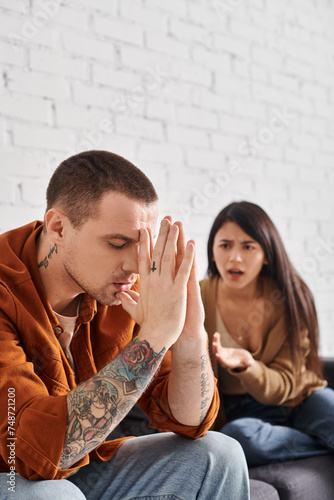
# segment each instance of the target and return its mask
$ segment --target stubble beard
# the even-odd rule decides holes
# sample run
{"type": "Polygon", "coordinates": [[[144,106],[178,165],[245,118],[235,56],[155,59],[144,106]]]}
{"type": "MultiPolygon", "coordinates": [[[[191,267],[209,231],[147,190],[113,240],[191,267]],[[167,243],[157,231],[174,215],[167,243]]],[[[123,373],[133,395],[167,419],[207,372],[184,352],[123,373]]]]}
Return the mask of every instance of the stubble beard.
{"type": "MultiPolygon", "coordinates": [[[[121,305],[121,301],[117,298],[116,294],[119,292],[115,291],[107,291],[108,285],[101,289],[97,289],[88,284],[68,265],[64,264],[64,268],[68,276],[70,282],[75,283],[78,289],[78,293],[85,293],[87,294],[99,303],[106,306],[116,306],[121,305]]],[[[110,281],[110,284],[125,281],[134,281],[127,277],[116,277],[110,281]]]]}

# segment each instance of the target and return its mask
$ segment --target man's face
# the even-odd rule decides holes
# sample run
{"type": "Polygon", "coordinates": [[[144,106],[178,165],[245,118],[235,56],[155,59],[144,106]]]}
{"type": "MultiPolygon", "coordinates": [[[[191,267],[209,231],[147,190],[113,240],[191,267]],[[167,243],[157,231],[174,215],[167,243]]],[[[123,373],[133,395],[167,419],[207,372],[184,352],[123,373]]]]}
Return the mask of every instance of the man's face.
{"type": "Polygon", "coordinates": [[[85,292],[104,305],[119,305],[120,301],[116,297],[116,292],[129,290],[137,278],[138,268],[139,230],[146,227],[154,234],[158,214],[157,203],[144,204],[116,192],[110,192],[102,198],[96,217],[88,219],[83,225],[75,229],[68,223],[64,246],[63,262],[67,280],[75,294],[85,292]]]}

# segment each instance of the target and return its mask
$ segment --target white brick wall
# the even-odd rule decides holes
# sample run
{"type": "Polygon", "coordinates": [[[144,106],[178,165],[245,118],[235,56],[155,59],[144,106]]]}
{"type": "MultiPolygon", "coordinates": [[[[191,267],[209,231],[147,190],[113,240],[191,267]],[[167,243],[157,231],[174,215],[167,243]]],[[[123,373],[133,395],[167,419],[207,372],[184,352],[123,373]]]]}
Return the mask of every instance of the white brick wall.
{"type": "Polygon", "coordinates": [[[200,275],[204,276],[206,265],[206,239],[214,217],[221,208],[231,201],[245,199],[259,203],[270,215],[279,229],[292,260],[314,293],[320,318],[322,353],[334,355],[334,224],[334,62],[334,4],[332,0],[292,0],[280,2],[272,0],[17,0],[0,0],[0,232],[43,216],[45,187],[53,170],[64,157],[84,149],[108,149],[131,159],[151,177],[159,192],[161,213],[183,218],[188,236],[197,240],[200,275]]]}

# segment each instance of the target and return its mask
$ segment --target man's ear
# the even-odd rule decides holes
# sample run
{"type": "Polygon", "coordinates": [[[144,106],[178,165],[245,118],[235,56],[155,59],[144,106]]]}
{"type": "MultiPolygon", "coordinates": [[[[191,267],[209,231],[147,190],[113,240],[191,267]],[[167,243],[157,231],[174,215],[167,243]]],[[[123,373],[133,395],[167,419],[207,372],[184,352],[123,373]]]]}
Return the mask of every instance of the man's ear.
{"type": "Polygon", "coordinates": [[[51,240],[58,245],[62,245],[64,237],[64,226],[66,225],[67,219],[66,215],[59,210],[55,208],[50,208],[45,215],[45,225],[47,233],[51,240]]]}

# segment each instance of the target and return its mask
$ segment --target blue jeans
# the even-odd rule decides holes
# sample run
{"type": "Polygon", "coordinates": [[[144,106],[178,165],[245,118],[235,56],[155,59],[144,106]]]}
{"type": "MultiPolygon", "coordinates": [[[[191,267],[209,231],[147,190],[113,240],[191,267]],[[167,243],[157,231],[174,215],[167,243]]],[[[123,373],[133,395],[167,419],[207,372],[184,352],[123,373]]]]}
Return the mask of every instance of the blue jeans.
{"type": "Polygon", "coordinates": [[[334,453],[334,391],[328,387],[314,392],[300,404],[295,407],[274,406],[261,404],[249,395],[231,396],[224,395],[223,399],[224,409],[229,422],[221,428],[221,432],[239,441],[244,450],[248,466],[255,466],[278,461],[282,461],[319,455],[334,453]]]}
{"type": "Polygon", "coordinates": [[[113,459],[107,462],[92,461],[68,479],[59,481],[41,481],[35,482],[16,477],[16,492],[11,494],[7,489],[5,473],[0,474],[0,499],[31,500],[112,500],[194,500],[219,500],[223,499],[234,500],[249,500],[249,487],[247,467],[242,448],[235,440],[216,432],[208,432],[205,437],[195,440],[184,438],[172,433],[159,433],[127,440],[121,445],[113,459]]]}

